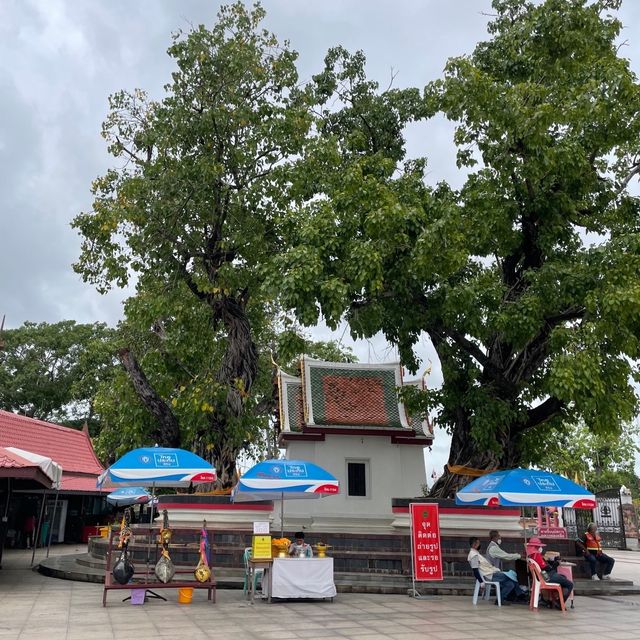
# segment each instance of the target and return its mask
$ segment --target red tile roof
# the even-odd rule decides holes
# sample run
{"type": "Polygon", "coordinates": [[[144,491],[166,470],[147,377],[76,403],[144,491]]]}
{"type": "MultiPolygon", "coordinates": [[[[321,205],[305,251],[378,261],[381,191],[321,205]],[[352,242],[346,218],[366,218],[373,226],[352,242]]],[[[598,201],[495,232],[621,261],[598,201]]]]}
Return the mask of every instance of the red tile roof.
{"type": "Polygon", "coordinates": [[[5,411],[0,410],[0,446],[21,448],[50,458],[63,467],[63,490],[90,491],[97,491],[95,484],[97,476],[104,470],[96,456],[87,432],[53,424],[5,411]]]}
{"type": "Polygon", "coordinates": [[[111,489],[98,489],[96,486],[96,476],[70,473],[63,472],[61,491],[75,491],[85,493],[107,493],[113,490],[111,489]]]}

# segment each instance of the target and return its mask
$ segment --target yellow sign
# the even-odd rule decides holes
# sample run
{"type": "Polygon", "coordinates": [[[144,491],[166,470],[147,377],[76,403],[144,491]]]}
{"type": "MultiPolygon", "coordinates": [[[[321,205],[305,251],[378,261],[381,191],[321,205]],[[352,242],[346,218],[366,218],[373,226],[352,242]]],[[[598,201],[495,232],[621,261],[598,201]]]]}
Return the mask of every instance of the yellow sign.
{"type": "Polygon", "coordinates": [[[268,559],[272,557],[271,536],[269,535],[254,535],[252,541],[252,559],[268,559]]]}

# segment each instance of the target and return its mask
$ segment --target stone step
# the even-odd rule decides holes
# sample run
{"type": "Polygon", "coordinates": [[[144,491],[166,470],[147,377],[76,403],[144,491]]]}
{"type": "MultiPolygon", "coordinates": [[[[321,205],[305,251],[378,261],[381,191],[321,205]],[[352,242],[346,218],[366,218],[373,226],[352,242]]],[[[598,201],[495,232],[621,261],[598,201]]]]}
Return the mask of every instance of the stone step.
{"type": "MultiPolygon", "coordinates": [[[[38,567],[40,573],[52,577],[69,580],[100,583],[104,582],[104,566],[91,566],[99,564],[87,554],[72,554],[74,555],[53,556],[42,561],[38,567]]],[[[410,590],[412,585],[410,577],[393,575],[352,573],[336,573],[335,578],[336,587],[339,592],[405,594],[410,590]]],[[[575,588],[576,594],[584,596],[612,596],[640,594],[640,587],[627,580],[595,581],[577,579],[575,588]]],[[[474,588],[474,580],[466,577],[446,577],[444,581],[431,583],[416,583],[419,593],[427,595],[472,595],[474,588]]],[[[236,568],[216,568],[215,573],[218,588],[242,589],[244,582],[244,570],[236,568]]]]}

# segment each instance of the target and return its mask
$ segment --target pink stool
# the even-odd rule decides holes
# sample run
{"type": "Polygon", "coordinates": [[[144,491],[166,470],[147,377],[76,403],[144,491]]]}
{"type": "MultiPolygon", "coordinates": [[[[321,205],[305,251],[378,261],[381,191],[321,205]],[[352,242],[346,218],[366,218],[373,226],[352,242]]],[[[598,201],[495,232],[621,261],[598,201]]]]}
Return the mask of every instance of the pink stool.
{"type": "MultiPolygon", "coordinates": [[[[572,568],[575,565],[572,563],[561,563],[557,570],[557,573],[564,576],[568,579],[573,583],[572,568]]],[[[570,606],[573,610],[574,606],[574,592],[573,589],[568,598],[572,604],[570,606]]]]}

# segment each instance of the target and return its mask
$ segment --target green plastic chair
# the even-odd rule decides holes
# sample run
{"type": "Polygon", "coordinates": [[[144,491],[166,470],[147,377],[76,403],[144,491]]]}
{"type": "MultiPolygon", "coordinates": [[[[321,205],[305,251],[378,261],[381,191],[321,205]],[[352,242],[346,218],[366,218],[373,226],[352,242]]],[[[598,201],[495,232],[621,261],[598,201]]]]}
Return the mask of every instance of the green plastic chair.
{"type": "MultiPolygon", "coordinates": [[[[251,557],[252,553],[251,547],[247,547],[244,551],[243,556],[244,567],[245,571],[244,575],[243,592],[246,597],[248,589],[249,565],[249,561],[251,557]]],[[[254,594],[257,590],[258,581],[262,581],[263,569],[259,569],[255,571],[254,578],[254,583],[253,588],[254,594]]]]}

